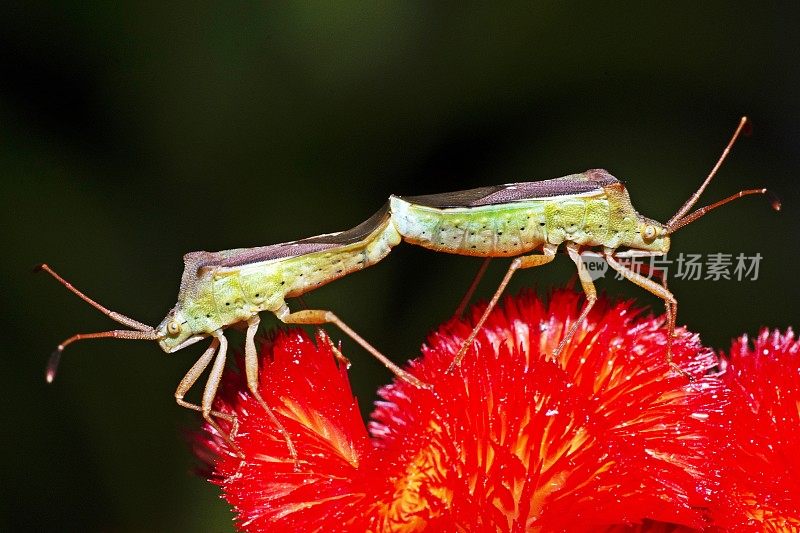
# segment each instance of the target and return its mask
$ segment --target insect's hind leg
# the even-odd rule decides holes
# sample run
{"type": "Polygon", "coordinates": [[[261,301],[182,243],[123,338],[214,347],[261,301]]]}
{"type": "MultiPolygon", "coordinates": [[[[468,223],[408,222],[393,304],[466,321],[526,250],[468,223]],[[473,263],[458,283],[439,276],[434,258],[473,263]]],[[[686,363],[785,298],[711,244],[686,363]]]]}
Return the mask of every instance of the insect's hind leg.
{"type": "Polygon", "coordinates": [[[258,374],[259,376],[258,357],[254,338],[260,322],[260,318],[257,314],[246,321],[248,325],[246,334],[245,347],[245,364],[248,387],[251,393],[263,408],[284,439],[297,471],[298,467],[298,455],[294,444],[289,433],[273,411],[263,399],[258,389],[259,385],[258,374]]]}
{"type": "Polygon", "coordinates": [[[466,308],[474,293],[479,283],[485,274],[491,261],[492,257],[486,257],[479,268],[470,285],[460,302],[454,314],[457,317],[462,317],[466,308]]]}
{"type": "Polygon", "coordinates": [[[573,243],[567,243],[566,248],[567,252],[577,267],[579,279],[586,296],[586,301],[578,317],[573,323],[568,331],[564,336],[553,353],[554,358],[558,357],[566,345],[573,337],[581,323],[583,323],[597,300],[596,289],[579,253],[579,247],[573,243]]]}
{"type": "Polygon", "coordinates": [[[672,358],[672,351],[673,339],[675,335],[677,311],[677,302],[672,293],[663,286],[644,276],[626,267],[617,261],[613,256],[613,250],[605,249],[603,255],[610,266],[625,278],[663,300],[667,311],[667,324],[668,328],[666,360],[669,367],[686,377],[690,381],[694,381],[693,377],[675,363],[672,358]]]}
{"type": "Polygon", "coordinates": [[[528,255],[515,258],[512,262],[504,277],[472,331],[459,350],[456,356],[449,366],[446,372],[451,373],[459,366],[468,349],[473,343],[478,332],[498,302],[500,297],[505,289],[514,273],[520,269],[529,268],[543,265],[552,261],[556,257],[557,245],[545,244],[543,248],[543,254],[528,255]]]}
{"type": "Polygon", "coordinates": [[[277,318],[286,324],[298,324],[321,325],[327,323],[331,323],[335,325],[377,359],[398,377],[418,388],[431,389],[430,385],[425,383],[396,365],[359,335],[333,313],[326,310],[305,310],[290,312],[288,306],[284,305],[276,314],[277,318]]]}

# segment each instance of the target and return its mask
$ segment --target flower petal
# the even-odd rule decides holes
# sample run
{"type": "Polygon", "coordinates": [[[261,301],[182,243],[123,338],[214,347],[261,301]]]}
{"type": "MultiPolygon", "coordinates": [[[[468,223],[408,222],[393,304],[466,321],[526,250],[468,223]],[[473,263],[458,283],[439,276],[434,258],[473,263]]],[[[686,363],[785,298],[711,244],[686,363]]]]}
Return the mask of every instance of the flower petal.
{"type": "MultiPolygon", "coordinates": [[[[327,337],[319,336],[317,346],[301,330],[293,330],[279,335],[262,349],[260,392],[290,433],[298,452],[299,460],[296,466],[289,453],[285,440],[257,401],[246,390],[245,379],[236,375],[225,384],[219,394],[218,409],[238,414],[240,426],[236,441],[244,456],[243,460],[217,436],[207,441],[217,458],[214,480],[222,486],[226,499],[236,508],[239,527],[244,531],[301,530],[356,531],[365,530],[367,516],[364,511],[376,489],[372,487],[375,480],[363,467],[373,450],[344,368],[337,366],[327,337]]],[[[214,432],[207,425],[206,432],[214,432]]]]}
{"type": "Polygon", "coordinates": [[[466,530],[486,528],[507,531],[532,528],[575,531],[604,524],[630,524],[652,519],[701,527],[707,479],[717,477],[706,472],[716,418],[721,410],[719,381],[700,376],[717,362],[711,351],[701,348],[696,336],[681,330],[674,346],[675,360],[698,378],[693,384],[680,375],[670,376],[665,357],[666,334],[659,319],[641,319],[629,304],[600,304],[555,362],[551,353],[578,312],[579,298],[567,290],[555,293],[547,307],[530,295],[507,301],[505,307],[493,313],[455,376],[443,374],[470,329],[469,323],[455,319],[433,334],[421,360],[413,363],[417,375],[435,385],[434,391],[418,391],[401,382],[383,389],[384,402],[375,411],[370,429],[387,453],[391,471],[398,471],[396,485],[418,484],[426,490],[414,490],[414,496],[425,501],[411,511],[430,525],[456,524],[466,530]]]}
{"type": "Polygon", "coordinates": [[[720,379],[705,374],[718,362],[713,353],[700,345],[697,336],[680,329],[674,343],[674,359],[695,381],[670,371],[665,358],[666,334],[662,320],[644,316],[629,303],[612,304],[602,298],[557,359],[551,353],[578,314],[581,297],[567,290],[555,292],[546,304],[529,293],[508,301],[493,312],[455,374],[445,372],[482,309],[473,309],[472,320],[453,319],[432,334],[421,358],[410,363],[414,374],[434,386],[428,391],[399,381],[384,388],[367,432],[349,388],[346,372],[336,364],[330,344],[321,336],[316,345],[302,332],[281,333],[262,350],[260,392],[290,433],[298,451],[299,463],[292,461],[282,435],[247,390],[242,376],[228,375],[214,408],[237,414],[241,425],[236,442],[244,456],[243,460],[208,426],[199,454],[215,464],[214,480],[222,486],[226,499],[236,508],[238,528],[247,531],[291,530],[358,531],[683,531],[708,525],[705,509],[719,482],[719,463],[712,460],[725,436],[721,412],[727,398],[720,379]]]}
{"type": "Polygon", "coordinates": [[[714,519],[732,531],[800,531],[800,427],[800,344],[790,329],[784,334],[763,329],[752,346],[745,335],[733,343],[723,380],[731,390],[731,403],[728,415],[731,421],[730,450],[721,460],[725,475],[722,490],[715,499],[714,519]]]}

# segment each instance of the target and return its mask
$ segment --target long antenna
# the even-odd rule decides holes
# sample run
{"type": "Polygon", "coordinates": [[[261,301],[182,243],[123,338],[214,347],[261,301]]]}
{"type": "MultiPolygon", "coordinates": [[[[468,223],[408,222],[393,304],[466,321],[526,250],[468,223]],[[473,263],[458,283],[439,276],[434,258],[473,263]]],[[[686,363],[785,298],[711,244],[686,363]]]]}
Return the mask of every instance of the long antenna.
{"type": "Polygon", "coordinates": [[[669,221],[666,227],[671,227],[689,211],[695,204],[715,175],[728,155],[732,147],[740,135],[744,127],[748,121],[748,117],[744,116],[740,120],[740,122],[733,135],[716,163],[704,181],[696,192],[692,195],[669,221]]]}
{"type": "Polygon", "coordinates": [[[63,341],[50,356],[46,369],[46,379],[49,384],[54,380],[64,348],[75,341],[97,338],[115,338],[137,340],[156,340],[161,337],[155,328],[137,321],[120,313],[110,310],[89,297],[58,274],[48,264],[40,264],[33,270],[46,272],[73,293],[90,305],[113,320],[134,330],[114,330],[102,332],[83,334],[76,334],[63,341]]]}
{"type": "Polygon", "coordinates": [[[72,336],[60,343],[50,356],[46,369],[45,375],[47,383],[52,383],[56,375],[61,356],[65,347],[74,342],[80,340],[99,338],[114,338],[134,340],[157,340],[159,336],[158,332],[154,329],[147,331],[115,330],[102,332],[82,334],[76,334],[72,336]]]}
{"type": "Polygon", "coordinates": [[[117,322],[140,331],[152,331],[154,328],[148,325],[144,324],[122,314],[110,310],[97,302],[79,290],[53,270],[49,265],[43,263],[34,267],[34,272],[45,271],[65,287],[87,303],[98,310],[105,315],[117,322]]]}
{"type": "Polygon", "coordinates": [[[709,212],[739,198],[750,195],[761,194],[765,194],[771,197],[771,206],[776,211],[780,211],[781,207],[781,203],[777,196],[763,187],[762,189],[753,189],[740,191],[724,199],[700,208],[688,215],[667,226],[668,232],[673,233],[678,229],[700,218],[709,212]]]}

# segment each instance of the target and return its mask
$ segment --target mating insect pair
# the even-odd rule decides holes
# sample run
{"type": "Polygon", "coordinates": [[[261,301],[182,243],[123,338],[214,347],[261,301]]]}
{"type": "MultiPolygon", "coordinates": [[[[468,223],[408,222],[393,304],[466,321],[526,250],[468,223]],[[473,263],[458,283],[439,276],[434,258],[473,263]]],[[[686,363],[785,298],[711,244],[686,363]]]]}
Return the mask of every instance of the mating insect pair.
{"type": "MultiPolygon", "coordinates": [[[[289,434],[258,392],[258,364],[255,340],[260,311],[269,311],[286,324],[335,324],[401,378],[421,388],[428,385],[398,367],[328,310],[289,311],[286,300],[381,261],[401,240],[441,252],[486,257],[515,257],[481,317],[453,360],[448,371],[457,368],[515,271],[552,262],[561,243],[576,265],[586,300],[578,317],[555,350],[557,355],[587,316],[596,299],[596,290],[580,256],[583,250],[597,247],[609,265],[629,280],[665,300],[668,331],[666,359],[671,366],[671,344],[675,329],[677,302],[664,283],[660,284],[620,263],[620,259],[666,254],[672,233],[714,209],[743,196],[767,193],[766,189],[747,189],[688,214],[716,173],[747,121],[744,117],[704,183],[665,225],[642,216],[634,209],[624,185],[605,170],[592,170],[550,180],[499,185],[450,193],[411,197],[394,196],[371,218],[351,230],[263,247],[187,254],[177,302],[159,326],[152,327],[105,308],[69,284],[47,265],[40,266],[76,295],[128,329],[74,335],[60,344],[51,358],[46,375],[51,382],[64,347],[78,340],[107,337],[156,341],[169,354],[210,336],[211,344],[178,385],[175,395],[178,405],[199,411],[232,445],[238,423],[233,415],[211,410],[225,364],[228,343],[222,330],[231,324],[246,323],[245,366],[248,387],[280,430],[295,461],[298,457],[289,434]],[[199,405],[183,400],[186,393],[211,364],[211,370],[199,405]],[[216,424],[215,417],[230,421],[232,429],[229,436],[216,424]]],[[[777,210],[781,206],[775,199],[772,206],[777,210]]],[[[469,298],[478,278],[467,293],[469,298]]]]}

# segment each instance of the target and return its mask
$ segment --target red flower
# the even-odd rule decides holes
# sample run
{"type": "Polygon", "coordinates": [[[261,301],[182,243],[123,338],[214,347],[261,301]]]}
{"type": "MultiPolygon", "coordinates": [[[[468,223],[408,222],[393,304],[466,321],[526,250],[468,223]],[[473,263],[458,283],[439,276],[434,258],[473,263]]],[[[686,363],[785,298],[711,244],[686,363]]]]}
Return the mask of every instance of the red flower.
{"type": "Polygon", "coordinates": [[[731,425],[730,450],[722,457],[723,487],[715,499],[714,519],[716,523],[732,531],[800,531],[800,344],[790,329],[783,336],[779,331],[770,332],[766,329],[761,331],[752,348],[746,335],[733,343],[723,380],[731,390],[731,402],[726,413],[731,425]]]}
{"type": "Polygon", "coordinates": [[[508,301],[490,317],[455,375],[444,372],[471,328],[469,321],[453,319],[431,336],[421,358],[410,363],[411,372],[434,386],[426,391],[400,381],[384,388],[367,432],[349,388],[346,372],[337,366],[326,342],[315,344],[299,330],[279,334],[262,352],[261,392],[293,436],[300,459],[296,469],[283,440],[240,379],[230,378],[222,388],[217,408],[238,413],[240,428],[236,441],[246,457],[242,460],[206,427],[202,453],[214,469],[213,477],[236,510],[239,529],[246,531],[290,530],[301,531],[599,531],[675,531],[706,527],[710,495],[717,492],[720,481],[719,462],[713,460],[727,430],[722,414],[726,396],[722,381],[705,373],[718,363],[713,353],[700,345],[697,336],[680,329],[673,347],[675,361],[696,380],[669,371],[665,361],[666,334],[661,319],[645,317],[628,303],[612,304],[602,299],[555,362],[550,355],[578,311],[581,298],[571,291],[558,291],[547,304],[528,294],[508,301]]]}
{"type": "Polygon", "coordinates": [[[375,475],[365,464],[371,459],[373,448],[357,405],[350,391],[346,370],[337,366],[329,343],[319,339],[317,346],[299,329],[281,332],[271,343],[264,344],[260,377],[262,398],[274,409],[293,438],[299,455],[299,472],[289,455],[284,438],[273,426],[258,402],[248,393],[244,377],[230,373],[218,394],[216,408],[237,414],[241,424],[235,441],[246,457],[243,461],[207,424],[197,453],[214,467],[213,479],[222,486],[226,498],[237,511],[241,531],[272,531],[283,525],[290,531],[325,529],[332,531],[366,531],[365,502],[375,475]]]}

